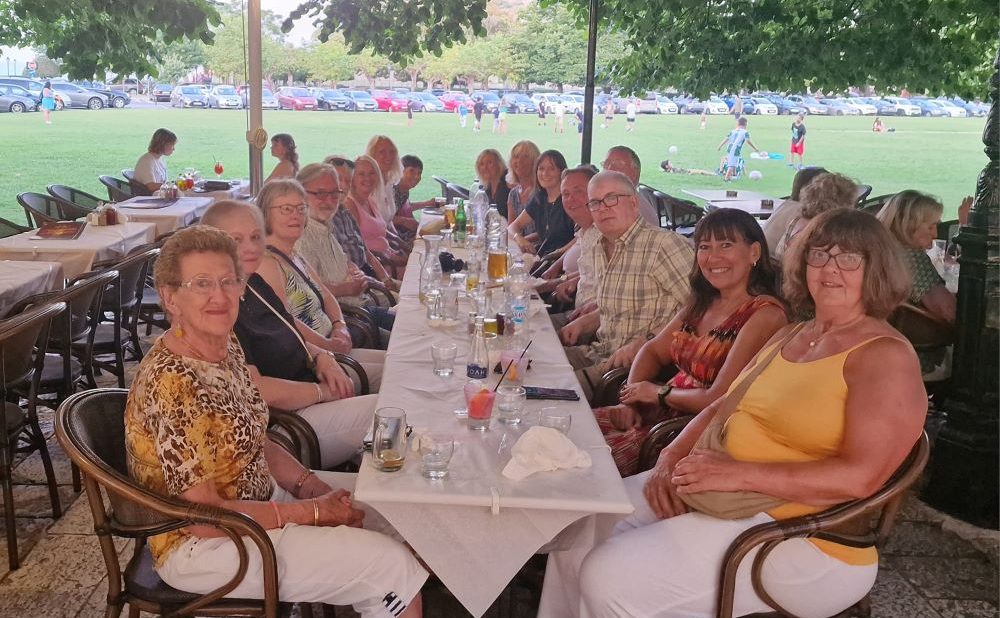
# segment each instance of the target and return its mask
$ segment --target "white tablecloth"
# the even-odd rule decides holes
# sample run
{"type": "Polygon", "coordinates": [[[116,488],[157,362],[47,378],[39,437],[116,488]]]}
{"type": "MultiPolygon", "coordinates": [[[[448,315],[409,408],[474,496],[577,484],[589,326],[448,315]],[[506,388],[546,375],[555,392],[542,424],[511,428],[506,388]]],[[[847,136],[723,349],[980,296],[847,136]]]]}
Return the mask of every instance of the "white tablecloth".
{"type": "Polygon", "coordinates": [[[163,207],[142,207],[145,205],[152,206],[156,205],[155,198],[143,197],[132,198],[116,204],[116,208],[126,215],[129,221],[151,223],[156,226],[155,236],[160,236],[189,225],[203,214],[208,207],[215,202],[214,198],[206,196],[199,197],[180,197],[173,204],[163,207]]]}
{"type": "Polygon", "coordinates": [[[782,200],[774,200],[773,205],[769,208],[762,207],[760,199],[737,199],[732,200],[719,200],[709,201],[707,207],[709,212],[723,208],[730,208],[742,210],[755,217],[761,219],[765,219],[769,218],[777,207],[781,205],[782,200]]]}
{"type": "MultiPolygon", "coordinates": [[[[430,327],[416,295],[404,295],[399,305],[385,364],[385,372],[377,406],[402,406],[415,430],[432,429],[453,433],[457,448],[445,481],[428,481],[421,476],[417,455],[411,453],[403,469],[395,473],[377,472],[365,458],[356,486],[356,496],[380,512],[401,534],[463,605],[476,617],[483,614],[526,561],[572,522],[597,513],[586,522],[600,538],[608,535],[615,520],[632,511],[620,477],[585,399],[577,402],[528,401],[524,425],[532,424],[531,415],[544,407],[555,406],[571,410],[573,418],[569,437],[592,456],[593,465],[589,468],[536,474],[518,483],[502,477],[501,470],[510,457],[510,448],[526,427],[507,429],[495,422],[489,432],[471,432],[453,410],[464,408],[464,357],[469,347],[466,323],[430,327]],[[430,343],[437,339],[451,339],[460,345],[455,374],[448,378],[437,377],[431,372],[430,343]]],[[[547,315],[537,300],[530,322],[532,367],[524,379],[530,385],[581,390],[547,315]]],[[[415,255],[404,279],[404,290],[415,290],[415,255]]],[[[455,250],[456,257],[463,257],[464,251],[455,250]]]]}
{"type": "Polygon", "coordinates": [[[739,189],[720,190],[700,189],[683,189],[682,192],[688,195],[710,202],[734,201],[739,200],[750,200],[771,199],[775,200],[776,205],[780,204],[781,200],[768,195],[749,190],[739,189]],[[727,191],[736,191],[736,196],[727,196],[727,191]]]}
{"type": "Polygon", "coordinates": [[[244,195],[250,194],[250,183],[241,180],[240,184],[234,185],[228,190],[214,191],[204,191],[193,189],[189,191],[185,191],[184,195],[188,197],[207,197],[215,201],[225,199],[237,199],[244,195]]]}
{"type": "Polygon", "coordinates": [[[141,244],[151,242],[155,239],[155,224],[140,222],[130,222],[125,224],[98,227],[88,224],[79,238],[71,240],[40,239],[34,236],[36,231],[26,232],[0,240],[0,259],[30,261],[58,262],[62,264],[64,275],[68,280],[92,269],[95,262],[122,258],[133,248],[141,244]]]}
{"type": "Polygon", "coordinates": [[[63,269],[61,264],[56,262],[33,262],[0,260],[0,317],[4,316],[17,302],[33,294],[55,290],[63,287],[63,269]]]}

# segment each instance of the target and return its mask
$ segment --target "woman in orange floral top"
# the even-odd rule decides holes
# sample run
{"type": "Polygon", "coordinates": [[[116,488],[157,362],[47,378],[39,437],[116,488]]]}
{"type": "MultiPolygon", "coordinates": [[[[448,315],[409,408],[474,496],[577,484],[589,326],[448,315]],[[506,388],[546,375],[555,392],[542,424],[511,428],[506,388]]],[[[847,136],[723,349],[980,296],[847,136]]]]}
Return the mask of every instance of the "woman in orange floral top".
{"type": "MultiPolygon", "coordinates": [[[[265,527],[278,556],[280,600],[292,602],[319,602],[335,605],[351,604],[363,617],[421,616],[420,588],[427,574],[407,548],[389,536],[392,529],[352,501],[354,475],[308,470],[267,437],[268,412],[233,330],[245,285],[234,241],[223,230],[198,225],[179,231],[165,243],[155,267],[156,285],[172,327],[159,337],[140,365],[124,412],[129,471],[138,482],[156,492],[196,503],[238,511],[265,527]]],[[[238,563],[234,541],[212,526],[190,526],[148,539],[157,574],[171,587],[200,594],[214,590],[232,577],[238,563]]],[[[263,570],[253,567],[253,547],[250,543],[251,567],[230,596],[241,598],[263,597],[263,570]]]]}
{"type": "Polygon", "coordinates": [[[652,427],[660,421],[684,414],[696,414],[726,391],[733,380],[773,333],[787,323],[785,308],[776,293],[776,273],[769,260],[766,240],[758,223],[747,213],[734,209],[720,209],[703,218],[695,230],[696,259],[690,277],[692,293],[688,303],[660,333],[641,348],[632,365],[627,381],[621,389],[621,404],[593,410],[622,476],[637,474],[640,446],[652,427]],[[677,374],[663,385],[657,380],[670,364],[677,368],[677,374]]]}

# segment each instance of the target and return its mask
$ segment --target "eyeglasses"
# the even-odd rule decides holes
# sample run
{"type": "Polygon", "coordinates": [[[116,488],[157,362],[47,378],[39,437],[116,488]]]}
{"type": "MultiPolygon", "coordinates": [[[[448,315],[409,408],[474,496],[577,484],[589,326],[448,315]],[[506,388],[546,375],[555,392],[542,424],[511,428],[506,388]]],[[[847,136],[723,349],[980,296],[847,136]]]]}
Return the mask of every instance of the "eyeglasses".
{"type": "Polygon", "coordinates": [[[632,197],[632,194],[618,193],[616,194],[610,194],[601,199],[589,200],[586,205],[588,210],[592,212],[597,212],[602,206],[609,208],[617,206],[621,197],[632,197]]]}
{"type": "Polygon", "coordinates": [[[199,275],[186,282],[179,284],[178,287],[184,287],[198,295],[205,296],[210,294],[218,288],[225,294],[234,296],[242,294],[244,290],[246,281],[244,278],[232,276],[222,278],[217,280],[205,275],[199,275]]]}
{"type": "Polygon", "coordinates": [[[340,190],[326,191],[309,191],[305,191],[310,195],[320,200],[335,199],[339,199],[345,192],[340,190]]]}
{"type": "Polygon", "coordinates": [[[858,270],[864,262],[864,255],[857,253],[841,253],[834,255],[822,249],[808,249],[806,256],[806,263],[810,266],[817,268],[821,268],[827,265],[832,258],[835,262],[837,267],[845,271],[851,271],[858,270]]]}
{"type": "Polygon", "coordinates": [[[307,211],[308,207],[304,202],[299,204],[285,204],[277,206],[272,206],[271,209],[278,211],[284,215],[303,214],[307,211]]]}

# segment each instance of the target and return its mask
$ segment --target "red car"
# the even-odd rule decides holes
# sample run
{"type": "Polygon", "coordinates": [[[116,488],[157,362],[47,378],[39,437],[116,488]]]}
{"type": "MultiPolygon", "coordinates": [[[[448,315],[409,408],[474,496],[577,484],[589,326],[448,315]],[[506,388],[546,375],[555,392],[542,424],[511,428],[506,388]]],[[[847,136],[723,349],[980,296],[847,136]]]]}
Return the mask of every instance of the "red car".
{"type": "Polygon", "coordinates": [[[409,100],[403,95],[394,91],[376,90],[372,90],[371,94],[378,104],[379,110],[392,112],[405,111],[409,100]]]}
{"type": "Polygon", "coordinates": [[[444,110],[447,112],[454,112],[458,106],[463,105],[471,110],[475,103],[466,94],[459,92],[449,92],[438,97],[444,105],[444,110]]]}
{"type": "Polygon", "coordinates": [[[283,87],[278,89],[277,97],[279,105],[279,109],[289,109],[298,111],[305,110],[315,110],[317,107],[317,102],[315,98],[306,88],[300,87],[283,87]]]}

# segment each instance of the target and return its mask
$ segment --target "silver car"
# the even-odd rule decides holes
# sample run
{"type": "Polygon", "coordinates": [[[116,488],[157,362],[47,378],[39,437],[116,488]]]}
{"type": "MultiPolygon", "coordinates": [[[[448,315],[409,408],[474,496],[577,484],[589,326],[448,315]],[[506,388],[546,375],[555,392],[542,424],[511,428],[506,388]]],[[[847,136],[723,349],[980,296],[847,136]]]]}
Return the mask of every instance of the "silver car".
{"type": "Polygon", "coordinates": [[[206,107],[218,109],[240,109],[242,106],[242,101],[234,86],[228,85],[215,85],[209,92],[206,102],[206,107]]]}
{"type": "Polygon", "coordinates": [[[19,113],[27,111],[33,111],[37,108],[34,98],[30,92],[19,86],[13,85],[0,85],[0,112],[4,112],[19,113]]]}
{"type": "Polygon", "coordinates": [[[175,88],[171,95],[170,103],[172,107],[194,107],[205,108],[207,101],[206,91],[200,86],[196,85],[182,85],[175,88]]]}
{"type": "Polygon", "coordinates": [[[91,90],[83,88],[75,84],[64,82],[51,82],[52,89],[62,94],[67,104],[71,107],[92,109],[93,110],[103,109],[109,105],[109,100],[107,96],[91,90]]]}

